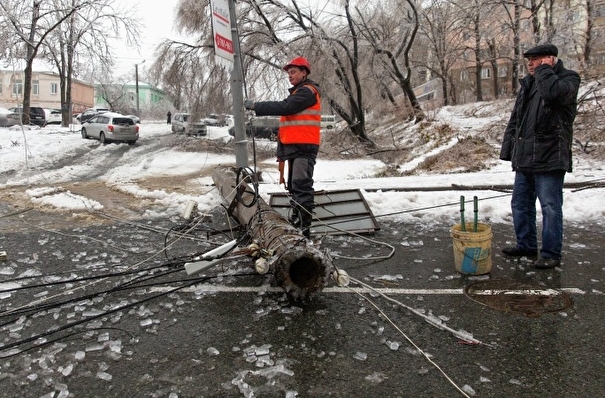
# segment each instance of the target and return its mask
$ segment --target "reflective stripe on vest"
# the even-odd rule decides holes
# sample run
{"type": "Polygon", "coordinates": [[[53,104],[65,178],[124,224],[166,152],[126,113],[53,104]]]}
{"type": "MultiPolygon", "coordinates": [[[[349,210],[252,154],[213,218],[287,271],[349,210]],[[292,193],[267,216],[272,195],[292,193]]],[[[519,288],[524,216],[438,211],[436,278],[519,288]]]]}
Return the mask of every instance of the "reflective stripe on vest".
{"type": "MultiPolygon", "coordinates": [[[[300,87],[308,87],[315,93],[316,103],[312,106],[296,114],[284,116],[280,117],[279,139],[282,144],[320,144],[321,103],[319,93],[315,87],[309,84],[307,84],[300,87]]],[[[295,90],[292,94],[296,92],[295,90]]]]}

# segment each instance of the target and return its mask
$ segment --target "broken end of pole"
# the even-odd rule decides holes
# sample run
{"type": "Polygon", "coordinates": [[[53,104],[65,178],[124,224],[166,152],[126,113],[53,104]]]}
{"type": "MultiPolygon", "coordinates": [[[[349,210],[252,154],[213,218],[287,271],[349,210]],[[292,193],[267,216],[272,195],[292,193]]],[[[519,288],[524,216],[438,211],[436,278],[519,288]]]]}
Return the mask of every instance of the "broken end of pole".
{"type": "Polygon", "coordinates": [[[226,203],[229,204],[229,213],[235,217],[246,229],[261,248],[272,254],[267,263],[262,262],[258,264],[258,269],[263,272],[273,269],[275,279],[290,297],[299,300],[309,299],[324,288],[327,282],[329,273],[332,267],[330,255],[325,254],[310,242],[280,214],[269,206],[257,193],[257,189],[251,189],[246,182],[256,182],[256,180],[241,176],[231,169],[217,168],[213,173],[213,179],[226,203]]]}
{"type": "Polygon", "coordinates": [[[327,282],[330,268],[330,261],[328,256],[315,247],[307,245],[305,242],[291,248],[282,254],[278,259],[275,265],[275,277],[277,281],[291,298],[298,300],[310,299],[322,291],[327,282]]]}

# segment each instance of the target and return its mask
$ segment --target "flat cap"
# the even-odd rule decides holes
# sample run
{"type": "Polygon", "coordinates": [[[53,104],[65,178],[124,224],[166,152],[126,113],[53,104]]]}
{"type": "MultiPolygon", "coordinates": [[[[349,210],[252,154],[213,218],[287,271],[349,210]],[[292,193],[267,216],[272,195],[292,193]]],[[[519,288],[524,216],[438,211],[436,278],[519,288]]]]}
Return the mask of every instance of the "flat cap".
{"type": "Polygon", "coordinates": [[[523,54],[525,58],[536,56],[558,56],[558,49],[555,45],[551,44],[542,44],[532,48],[528,50],[523,54]]]}

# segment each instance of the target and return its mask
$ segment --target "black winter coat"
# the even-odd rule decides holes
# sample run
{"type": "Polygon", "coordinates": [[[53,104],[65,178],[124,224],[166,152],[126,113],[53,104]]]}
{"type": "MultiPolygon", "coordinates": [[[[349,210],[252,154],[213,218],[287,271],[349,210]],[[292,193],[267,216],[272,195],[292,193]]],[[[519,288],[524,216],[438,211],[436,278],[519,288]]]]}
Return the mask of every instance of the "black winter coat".
{"type": "Polygon", "coordinates": [[[300,90],[296,91],[300,86],[309,84],[314,86],[319,91],[319,87],[317,83],[307,78],[297,85],[289,88],[290,95],[285,99],[281,101],[269,101],[255,102],[254,109],[257,116],[267,116],[272,115],[276,116],[291,115],[298,113],[312,106],[316,103],[315,93],[310,88],[301,88],[300,90]],[[295,90],[297,93],[292,94],[295,90]]]}
{"type": "Polygon", "coordinates": [[[573,135],[573,124],[577,110],[577,95],[580,83],[580,76],[574,71],[565,69],[560,60],[552,67],[544,65],[536,67],[534,76],[529,74],[520,80],[520,89],[504,135],[499,159],[511,161],[513,170],[521,172],[543,172],[559,170],[572,172],[572,157],[571,150],[573,135]]]}

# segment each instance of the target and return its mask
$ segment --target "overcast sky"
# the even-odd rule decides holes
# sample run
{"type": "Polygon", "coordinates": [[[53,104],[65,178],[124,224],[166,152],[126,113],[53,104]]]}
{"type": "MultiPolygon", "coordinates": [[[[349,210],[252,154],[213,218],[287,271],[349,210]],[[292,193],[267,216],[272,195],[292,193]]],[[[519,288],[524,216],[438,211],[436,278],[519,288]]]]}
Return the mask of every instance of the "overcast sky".
{"type": "Polygon", "coordinates": [[[135,52],[128,48],[124,45],[120,47],[119,55],[116,57],[117,63],[115,75],[118,76],[129,73],[134,74],[135,64],[145,61],[145,65],[140,67],[139,73],[154,61],[153,51],[157,45],[167,38],[178,38],[178,36],[172,28],[174,22],[175,8],[180,0],[167,0],[160,2],[151,2],[143,0],[121,0],[119,5],[127,10],[131,9],[135,9],[141,25],[141,38],[140,36],[141,48],[140,53],[135,52]]]}

